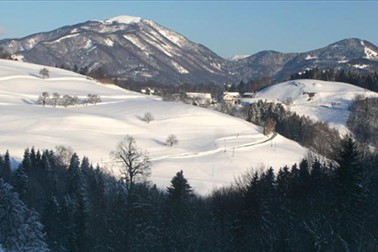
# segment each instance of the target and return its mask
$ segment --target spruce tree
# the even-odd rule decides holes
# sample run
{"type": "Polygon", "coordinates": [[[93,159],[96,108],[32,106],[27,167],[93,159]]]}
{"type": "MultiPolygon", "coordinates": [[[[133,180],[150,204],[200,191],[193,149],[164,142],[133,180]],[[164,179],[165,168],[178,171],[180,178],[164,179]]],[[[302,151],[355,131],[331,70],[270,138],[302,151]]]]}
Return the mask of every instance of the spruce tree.
{"type": "Polygon", "coordinates": [[[366,201],[364,187],[362,181],[362,175],[363,173],[360,152],[358,151],[356,143],[349,135],[342,140],[341,147],[337,152],[336,160],[338,164],[336,171],[336,192],[337,198],[336,205],[337,213],[336,222],[337,235],[340,245],[344,249],[357,250],[357,246],[359,237],[364,228],[361,224],[363,223],[366,201]]]}
{"type": "Polygon", "coordinates": [[[0,243],[6,251],[42,251],[40,252],[49,251],[46,243],[45,242],[45,235],[43,231],[43,227],[39,220],[39,216],[35,211],[30,209],[19,199],[18,194],[12,191],[13,189],[9,184],[0,179],[0,235],[0,243]]]}
{"type": "Polygon", "coordinates": [[[167,188],[168,196],[168,200],[172,203],[176,204],[180,204],[183,203],[189,199],[193,196],[192,192],[193,192],[191,187],[188,183],[187,179],[183,176],[183,171],[181,170],[182,171],[176,173],[176,176],[173,177],[171,181],[171,186],[167,188]]]}

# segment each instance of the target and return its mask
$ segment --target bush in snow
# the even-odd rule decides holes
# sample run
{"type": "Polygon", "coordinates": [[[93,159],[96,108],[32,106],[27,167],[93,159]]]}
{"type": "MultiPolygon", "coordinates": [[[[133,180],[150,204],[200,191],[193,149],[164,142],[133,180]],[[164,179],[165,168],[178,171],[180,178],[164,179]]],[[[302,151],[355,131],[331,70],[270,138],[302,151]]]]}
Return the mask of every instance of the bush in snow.
{"type": "Polygon", "coordinates": [[[101,102],[101,100],[100,96],[99,96],[95,94],[88,94],[87,99],[88,103],[96,105],[99,102],[101,102]]]}

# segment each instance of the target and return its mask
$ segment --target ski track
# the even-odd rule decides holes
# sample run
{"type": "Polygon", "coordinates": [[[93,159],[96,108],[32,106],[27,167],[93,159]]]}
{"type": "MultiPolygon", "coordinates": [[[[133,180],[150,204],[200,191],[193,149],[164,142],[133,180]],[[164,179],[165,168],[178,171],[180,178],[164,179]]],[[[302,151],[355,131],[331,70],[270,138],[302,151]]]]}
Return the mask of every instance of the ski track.
{"type": "MultiPolygon", "coordinates": [[[[274,139],[277,135],[275,132],[272,136],[267,139],[263,140],[263,141],[245,144],[229,147],[221,147],[211,150],[199,152],[186,153],[182,153],[164,156],[163,156],[156,158],[151,158],[151,161],[159,161],[169,159],[183,159],[206,156],[214,154],[221,152],[227,152],[227,149],[233,149],[231,150],[246,148],[252,147],[263,144],[274,139]]],[[[244,135],[240,137],[246,137],[251,136],[253,135],[244,135]]],[[[226,138],[230,138],[232,137],[228,137],[226,138]]]]}

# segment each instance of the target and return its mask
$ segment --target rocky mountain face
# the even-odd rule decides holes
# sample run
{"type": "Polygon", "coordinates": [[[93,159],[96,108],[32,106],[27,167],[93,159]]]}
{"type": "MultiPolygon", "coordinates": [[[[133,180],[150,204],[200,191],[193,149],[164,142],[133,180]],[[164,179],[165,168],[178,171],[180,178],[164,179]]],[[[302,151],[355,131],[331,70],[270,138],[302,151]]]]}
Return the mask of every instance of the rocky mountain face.
{"type": "Polygon", "coordinates": [[[152,79],[158,81],[173,84],[188,82],[193,83],[201,83],[231,81],[231,76],[224,67],[226,61],[204,46],[190,41],[182,35],[165,28],[152,21],[134,17],[123,16],[101,21],[90,21],[72,26],[68,26],[49,32],[36,34],[20,39],[9,39],[0,41],[0,47],[3,47],[23,61],[53,66],[63,65],[73,68],[76,64],[79,68],[87,67],[91,70],[101,67],[111,76],[126,79],[130,78],[140,81],[152,79]]]}
{"type": "Polygon", "coordinates": [[[6,39],[0,41],[0,45],[17,58],[23,61],[53,66],[59,66],[63,65],[73,69],[75,65],[79,68],[87,67],[89,71],[93,71],[101,67],[110,76],[122,79],[133,79],[139,81],[152,80],[168,84],[195,83],[213,83],[221,84],[228,82],[238,83],[242,80],[247,81],[264,77],[270,77],[275,81],[281,81],[286,79],[292,74],[316,67],[323,69],[330,68],[340,68],[348,70],[366,72],[378,71],[378,47],[367,41],[356,39],[348,39],[340,41],[320,49],[302,53],[283,53],[272,51],[263,51],[248,57],[241,57],[237,60],[230,60],[224,59],[202,45],[192,42],[183,36],[152,21],[135,17],[121,16],[102,21],[89,21],[79,24],[63,27],[50,32],[36,34],[20,39],[6,39]]]}

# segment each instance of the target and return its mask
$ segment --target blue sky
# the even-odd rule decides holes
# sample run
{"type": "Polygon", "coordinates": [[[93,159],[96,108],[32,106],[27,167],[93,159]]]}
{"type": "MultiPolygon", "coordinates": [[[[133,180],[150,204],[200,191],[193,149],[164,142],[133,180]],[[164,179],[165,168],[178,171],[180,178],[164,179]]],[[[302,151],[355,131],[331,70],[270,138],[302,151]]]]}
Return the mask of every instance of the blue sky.
{"type": "Polygon", "coordinates": [[[66,25],[70,25],[90,20],[101,20],[120,15],[131,15],[153,20],[164,26],[182,34],[191,40],[204,45],[223,57],[227,57],[237,54],[252,54],[262,50],[273,50],[283,52],[302,52],[322,47],[342,39],[355,37],[367,40],[378,46],[378,2],[372,1],[231,1],[4,1],[0,1],[0,39],[7,38],[17,38],[44,31],[49,31],[66,25]]]}

